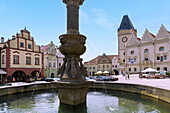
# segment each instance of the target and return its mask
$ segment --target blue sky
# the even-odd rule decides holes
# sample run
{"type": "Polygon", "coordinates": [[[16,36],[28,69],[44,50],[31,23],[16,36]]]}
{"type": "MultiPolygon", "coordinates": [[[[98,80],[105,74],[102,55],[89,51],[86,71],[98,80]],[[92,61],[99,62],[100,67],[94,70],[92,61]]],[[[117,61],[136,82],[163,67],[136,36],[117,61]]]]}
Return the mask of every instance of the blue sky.
{"type": "MultiPolygon", "coordinates": [[[[170,1],[168,0],[85,0],[83,5],[80,8],[80,33],[88,37],[86,42],[87,52],[83,55],[84,61],[88,61],[97,56],[106,53],[107,55],[118,54],[117,45],[118,45],[117,40],[117,30],[121,22],[123,15],[128,15],[138,32],[138,37],[141,38],[146,28],[151,32],[156,35],[162,23],[169,31],[170,27],[170,1]]],[[[38,45],[45,45],[53,41],[58,47],[60,44],[58,37],[62,34],[66,33],[66,5],[62,3],[62,0],[0,0],[0,37],[3,36],[6,40],[11,37],[25,27],[30,31],[32,36],[34,37],[35,41],[38,45]]]]}

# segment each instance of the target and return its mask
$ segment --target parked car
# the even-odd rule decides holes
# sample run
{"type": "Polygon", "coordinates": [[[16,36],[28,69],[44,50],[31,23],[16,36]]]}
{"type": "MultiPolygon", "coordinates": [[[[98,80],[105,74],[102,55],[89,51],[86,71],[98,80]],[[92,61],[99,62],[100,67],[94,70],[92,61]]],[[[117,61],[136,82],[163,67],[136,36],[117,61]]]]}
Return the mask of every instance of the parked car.
{"type": "Polygon", "coordinates": [[[96,81],[96,80],[89,77],[86,77],[86,81],[96,81]]]}
{"type": "Polygon", "coordinates": [[[110,77],[100,76],[96,76],[95,80],[98,81],[117,81],[119,79],[115,77],[110,77]]]}
{"type": "Polygon", "coordinates": [[[56,81],[60,81],[60,78],[45,78],[45,81],[49,82],[56,81]]]}

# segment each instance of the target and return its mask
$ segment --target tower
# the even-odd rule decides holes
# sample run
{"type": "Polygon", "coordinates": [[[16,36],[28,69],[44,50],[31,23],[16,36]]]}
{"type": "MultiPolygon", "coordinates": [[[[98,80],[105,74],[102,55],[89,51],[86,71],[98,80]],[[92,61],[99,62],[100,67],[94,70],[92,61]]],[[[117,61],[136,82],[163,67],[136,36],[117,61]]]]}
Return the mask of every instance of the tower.
{"type": "Polygon", "coordinates": [[[126,63],[125,59],[126,51],[125,51],[127,43],[129,42],[129,40],[132,36],[132,34],[136,34],[134,35],[137,36],[137,31],[134,27],[129,18],[128,15],[124,15],[119,28],[118,29],[118,53],[120,61],[119,71],[121,71],[119,72],[125,71],[125,61],[126,63]]]}

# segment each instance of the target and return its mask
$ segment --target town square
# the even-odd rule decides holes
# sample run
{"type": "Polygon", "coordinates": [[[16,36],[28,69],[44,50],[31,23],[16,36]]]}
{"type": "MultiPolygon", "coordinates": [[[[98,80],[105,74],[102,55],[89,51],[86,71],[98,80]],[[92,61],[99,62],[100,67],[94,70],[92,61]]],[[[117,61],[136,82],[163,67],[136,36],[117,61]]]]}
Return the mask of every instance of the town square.
{"type": "Polygon", "coordinates": [[[170,25],[169,18],[170,3],[168,0],[162,1],[134,1],[136,0],[129,1],[121,0],[121,1],[81,0],[53,0],[49,1],[43,0],[19,0],[17,1],[3,0],[0,3],[0,21],[1,25],[0,32],[0,106],[0,112],[5,113],[169,113],[170,111],[170,45],[170,25]]]}

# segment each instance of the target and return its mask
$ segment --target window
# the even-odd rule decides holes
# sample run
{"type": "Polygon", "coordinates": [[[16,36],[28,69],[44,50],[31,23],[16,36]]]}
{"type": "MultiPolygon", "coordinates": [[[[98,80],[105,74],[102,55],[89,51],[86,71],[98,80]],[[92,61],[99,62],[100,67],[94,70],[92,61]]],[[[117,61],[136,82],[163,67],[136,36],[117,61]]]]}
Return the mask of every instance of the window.
{"type": "Polygon", "coordinates": [[[117,65],[115,65],[115,68],[117,68],[117,65]]]}
{"type": "Polygon", "coordinates": [[[51,62],[49,62],[49,67],[51,67],[51,62]]]}
{"type": "Polygon", "coordinates": [[[5,62],[5,55],[2,55],[2,64],[6,63],[5,62]]]}
{"type": "Polygon", "coordinates": [[[164,70],[167,71],[167,67],[164,67],[164,70]]]}
{"type": "Polygon", "coordinates": [[[145,61],[148,61],[148,58],[146,56],[145,61]]]}
{"type": "Polygon", "coordinates": [[[167,55],[164,55],[164,60],[167,60],[167,55]]]}
{"type": "Polygon", "coordinates": [[[134,71],[137,71],[137,68],[134,68],[134,71]]]}
{"type": "Polygon", "coordinates": [[[91,70],[91,67],[90,68],[91,70]]]}
{"type": "Polygon", "coordinates": [[[134,54],[134,51],[131,51],[131,54],[134,54]]]}
{"type": "Polygon", "coordinates": [[[27,65],[31,65],[31,57],[26,57],[26,63],[27,65]]]}
{"type": "Polygon", "coordinates": [[[129,71],[131,71],[131,68],[129,68],[129,71]]]}
{"type": "Polygon", "coordinates": [[[20,47],[24,47],[24,43],[20,42],[20,47]]]}
{"type": "Polygon", "coordinates": [[[105,68],[105,65],[103,65],[103,68],[105,68]]]}
{"type": "Polygon", "coordinates": [[[92,68],[95,69],[95,67],[92,68]]]}
{"type": "Polygon", "coordinates": [[[123,59],[123,62],[125,62],[125,59],[123,59]]]}
{"type": "Polygon", "coordinates": [[[114,64],[113,67],[114,69],[114,64]]]}
{"type": "Polygon", "coordinates": [[[145,48],[144,53],[148,53],[149,51],[150,50],[146,49],[145,48]]]}
{"type": "Polygon", "coordinates": [[[59,63],[59,68],[61,65],[61,63],[59,63]]]}
{"type": "Polygon", "coordinates": [[[131,58],[129,58],[129,62],[131,62],[131,58]]]}
{"type": "Polygon", "coordinates": [[[159,50],[160,51],[164,51],[164,47],[160,47],[159,50]]]}
{"type": "Polygon", "coordinates": [[[109,65],[107,65],[107,68],[109,68],[109,65]]]}
{"type": "Polygon", "coordinates": [[[158,72],[160,69],[160,67],[157,67],[158,72]]]}
{"type": "Polygon", "coordinates": [[[161,57],[157,56],[157,60],[160,60],[160,58],[161,57]]]}
{"type": "Polygon", "coordinates": [[[163,56],[161,56],[160,59],[160,61],[163,61],[163,56]]]}
{"type": "Polygon", "coordinates": [[[15,64],[19,64],[19,56],[15,55],[14,54],[13,63],[15,64]]]}
{"type": "Polygon", "coordinates": [[[31,49],[31,44],[28,44],[28,49],[31,49]]]}
{"type": "Polygon", "coordinates": [[[35,58],[35,65],[39,65],[39,58],[35,58]]]}
{"type": "Polygon", "coordinates": [[[125,53],[124,51],[124,55],[125,57],[125,53]]]}
{"type": "Polygon", "coordinates": [[[56,63],[53,63],[53,67],[55,68],[56,67],[56,63]]]}
{"type": "Polygon", "coordinates": [[[136,58],[134,58],[134,62],[136,62],[136,58]]]}

